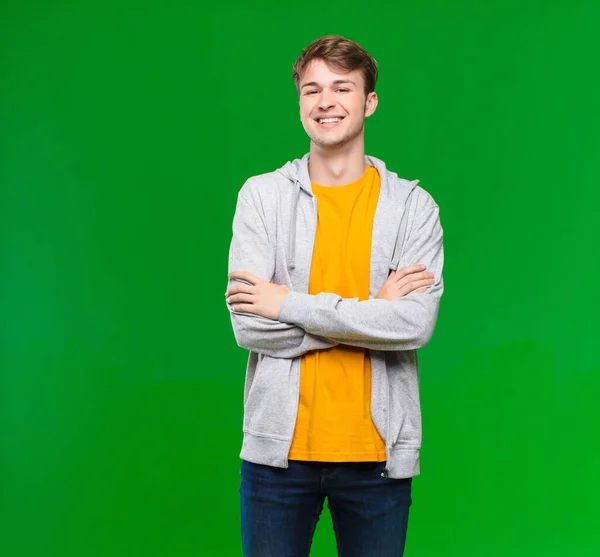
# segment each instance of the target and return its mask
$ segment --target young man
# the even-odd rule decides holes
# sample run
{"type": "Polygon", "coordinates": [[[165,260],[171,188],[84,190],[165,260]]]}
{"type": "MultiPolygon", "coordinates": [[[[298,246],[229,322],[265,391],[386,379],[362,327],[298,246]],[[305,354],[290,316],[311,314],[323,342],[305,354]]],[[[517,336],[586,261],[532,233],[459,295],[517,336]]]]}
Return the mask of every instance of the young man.
{"type": "Polygon", "coordinates": [[[413,476],[418,475],[421,438],[417,349],[427,344],[433,332],[442,291],[443,246],[438,207],[431,196],[413,182],[401,179],[376,158],[364,155],[364,121],[376,111],[378,100],[375,90],[377,63],[361,46],[340,36],[325,36],[306,47],[294,66],[293,76],[299,96],[301,122],[310,140],[310,152],[273,172],[250,178],[240,190],[234,218],[226,298],[237,343],[250,351],[246,374],[240,496],[243,552],[246,557],[308,557],[315,527],[326,497],[333,522],[339,554],[348,557],[400,557],[404,551],[413,476]]]}

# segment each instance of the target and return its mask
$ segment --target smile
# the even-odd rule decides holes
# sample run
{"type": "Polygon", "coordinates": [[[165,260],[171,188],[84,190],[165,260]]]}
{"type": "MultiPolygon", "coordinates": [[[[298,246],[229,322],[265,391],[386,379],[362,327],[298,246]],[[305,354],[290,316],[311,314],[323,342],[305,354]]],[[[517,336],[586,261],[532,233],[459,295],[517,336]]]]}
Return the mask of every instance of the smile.
{"type": "Polygon", "coordinates": [[[329,117],[325,118],[319,118],[316,120],[320,126],[328,128],[332,127],[336,125],[342,121],[344,119],[341,117],[329,117]]]}

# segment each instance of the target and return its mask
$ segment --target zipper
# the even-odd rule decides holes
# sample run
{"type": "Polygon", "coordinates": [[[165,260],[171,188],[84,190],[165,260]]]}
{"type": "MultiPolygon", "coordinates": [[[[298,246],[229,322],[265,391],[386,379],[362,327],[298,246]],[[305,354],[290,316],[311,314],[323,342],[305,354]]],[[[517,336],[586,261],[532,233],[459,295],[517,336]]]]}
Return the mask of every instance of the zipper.
{"type": "MultiPolygon", "coordinates": [[[[289,454],[293,440],[298,415],[300,394],[300,382],[301,360],[302,357],[300,355],[298,365],[298,378],[297,391],[296,410],[293,422],[293,428],[288,447],[287,454],[285,461],[285,468],[289,468],[289,454]]],[[[314,224],[312,238],[312,246],[310,262],[312,267],[312,257],[314,253],[314,246],[316,238],[317,218],[317,201],[315,196],[313,194],[312,199],[314,211],[314,224]]],[[[310,267],[309,270],[309,276],[307,281],[306,290],[308,292],[310,280],[310,267]]],[[[293,210],[298,210],[296,206],[293,210]]],[[[292,361],[292,367],[294,364],[292,361]]]]}
{"type": "MultiPolygon", "coordinates": [[[[400,266],[400,260],[403,254],[404,243],[406,239],[406,230],[409,213],[413,200],[413,193],[416,187],[416,183],[409,192],[405,201],[405,204],[392,254],[391,268],[388,274],[393,270],[397,271],[400,266]],[[402,234],[402,240],[398,246],[398,240],[402,234]]],[[[387,479],[389,475],[389,467],[392,446],[390,436],[390,415],[391,411],[390,396],[390,388],[389,379],[386,373],[387,385],[387,401],[386,424],[386,466],[381,476],[387,479]]]]}
{"type": "Polygon", "coordinates": [[[381,475],[384,479],[388,479],[389,475],[389,467],[391,452],[390,427],[390,388],[389,379],[386,372],[387,396],[386,423],[386,437],[385,441],[386,451],[386,465],[381,475]]]}
{"type": "MultiPolygon", "coordinates": [[[[291,444],[292,444],[295,431],[298,414],[299,407],[300,389],[300,372],[301,360],[298,363],[298,377],[297,390],[296,409],[293,421],[293,426],[292,431],[289,442],[285,460],[285,468],[289,468],[289,453],[291,449],[291,444]]],[[[295,365],[293,360],[292,360],[291,366],[295,365]]],[[[298,359],[302,358],[300,356],[298,359]]]]}

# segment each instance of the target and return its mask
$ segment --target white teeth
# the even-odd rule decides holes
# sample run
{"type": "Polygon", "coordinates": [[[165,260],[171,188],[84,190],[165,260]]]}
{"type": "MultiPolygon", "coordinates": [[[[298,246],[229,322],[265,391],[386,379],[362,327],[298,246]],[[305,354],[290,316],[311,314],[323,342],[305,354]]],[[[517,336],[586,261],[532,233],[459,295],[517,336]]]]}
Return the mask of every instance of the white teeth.
{"type": "Polygon", "coordinates": [[[338,118],[326,118],[324,119],[320,119],[319,122],[323,124],[330,123],[336,123],[340,121],[340,119],[338,118]]]}

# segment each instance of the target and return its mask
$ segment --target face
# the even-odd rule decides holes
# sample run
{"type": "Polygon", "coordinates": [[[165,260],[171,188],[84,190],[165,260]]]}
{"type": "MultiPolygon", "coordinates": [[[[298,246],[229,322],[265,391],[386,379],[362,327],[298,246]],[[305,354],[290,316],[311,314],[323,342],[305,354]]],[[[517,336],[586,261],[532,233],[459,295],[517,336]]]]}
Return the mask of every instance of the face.
{"type": "Polygon", "coordinates": [[[365,99],[364,80],[361,69],[341,74],[328,68],[325,62],[319,59],[310,63],[300,81],[300,117],[304,128],[312,143],[323,148],[337,148],[364,138],[364,120],[375,111],[377,104],[377,95],[372,91],[365,99]]]}

